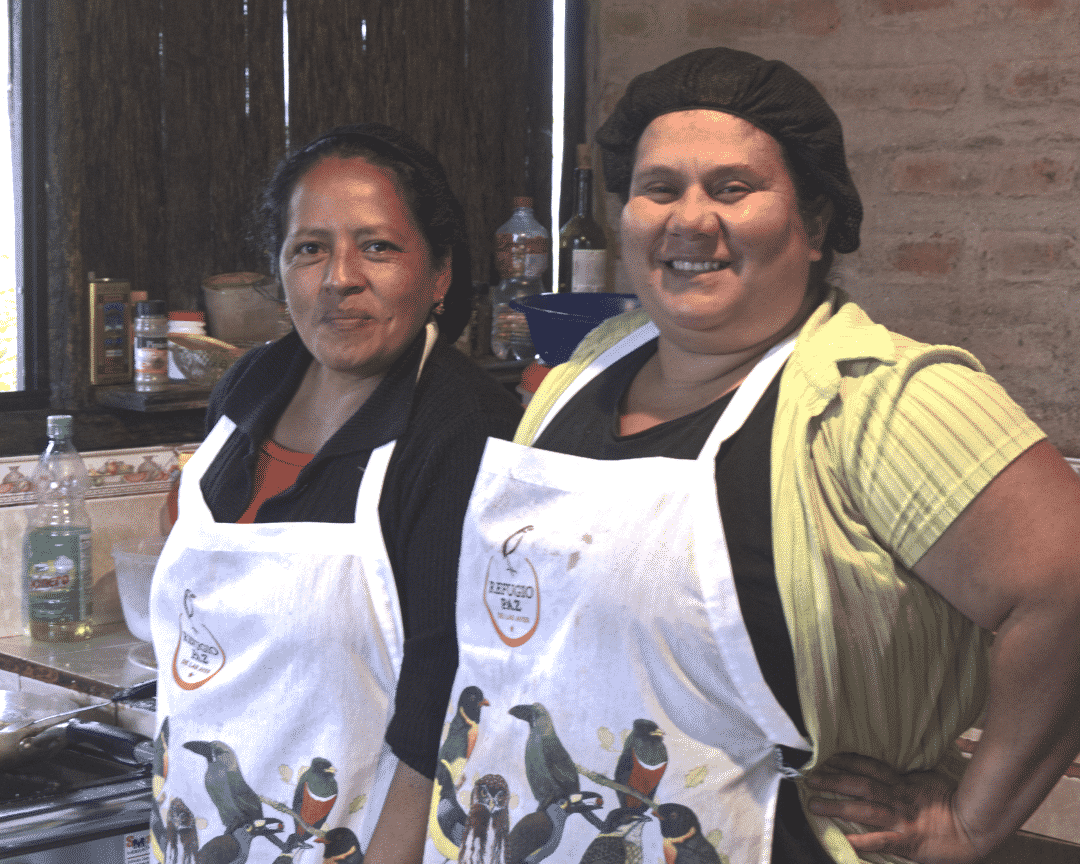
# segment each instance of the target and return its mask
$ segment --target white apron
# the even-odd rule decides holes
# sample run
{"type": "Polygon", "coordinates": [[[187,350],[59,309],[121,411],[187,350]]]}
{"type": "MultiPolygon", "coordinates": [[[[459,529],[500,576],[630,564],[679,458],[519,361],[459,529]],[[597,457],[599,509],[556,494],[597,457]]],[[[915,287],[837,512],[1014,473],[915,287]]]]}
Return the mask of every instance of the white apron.
{"type": "MultiPolygon", "coordinates": [[[[311,817],[303,820],[324,830],[347,827],[366,851],[397,763],[385,740],[401,663],[403,630],[397,592],[379,521],[378,503],[394,441],[377,448],[371,455],[360,484],[353,523],[296,522],[241,524],[215,522],[200,491],[200,479],[236,426],[223,416],[184,468],[179,491],[179,517],[162,552],[151,587],[151,627],[160,670],[157,696],[159,764],[154,785],[159,817],[153,845],[172,860],[172,846],[183,856],[183,825],[196,827],[199,847],[229,845],[251,864],[271,863],[284,852],[292,852],[292,861],[322,861],[324,847],[302,833],[282,807],[311,817]]],[[[425,358],[433,343],[430,331],[425,358]]]]}
{"type": "MultiPolygon", "coordinates": [[[[769,862],[776,800],[783,768],[778,745],[809,750],[760,673],[739,607],[717,502],[714,461],[722,442],[739,429],[793,348],[793,339],[769,350],[738,389],[695,461],[662,457],[596,461],[489,439],[465,522],[456,604],[460,659],[452,699],[465,701],[465,688],[479,687],[483,700],[474,743],[462,768],[452,722],[444,742],[431,813],[424,861],[559,862],[606,861],[684,864],[769,862]]],[[[657,335],[651,324],[631,334],[592,363],[552,408],[550,418],[590,379],[618,359],[657,335]]]]}

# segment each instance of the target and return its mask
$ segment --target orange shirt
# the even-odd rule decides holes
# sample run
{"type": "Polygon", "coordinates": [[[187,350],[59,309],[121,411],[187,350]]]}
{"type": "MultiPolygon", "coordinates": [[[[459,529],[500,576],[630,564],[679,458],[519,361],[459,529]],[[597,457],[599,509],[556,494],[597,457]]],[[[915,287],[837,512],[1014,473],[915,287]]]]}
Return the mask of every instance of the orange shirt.
{"type": "Polygon", "coordinates": [[[253,497],[246,510],[238,520],[236,524],[253,523],[260,505],[268,499],[292,486],[301,470],[305,466],[312,460],[314,454],[302,453],[285,448],[267,439],[260,449],[254,476],[254,486],[253,497]]]}
{"type": "MultiPolygon", "coordinates": [[[[264,501],[293,485],[301,469],[311,461],[313,454],[302,453],[285,448],[267,439],[260,449],[254,477],[254,493],[247,509],[237,521],[237,524],[253,522],[259,507],[264,501]]],[[[178,519],[178,496],[179,478],[174,482],[167,496],[166,504],[168,515],[168,524],[161,527],[164,535],[178,519]]]]}

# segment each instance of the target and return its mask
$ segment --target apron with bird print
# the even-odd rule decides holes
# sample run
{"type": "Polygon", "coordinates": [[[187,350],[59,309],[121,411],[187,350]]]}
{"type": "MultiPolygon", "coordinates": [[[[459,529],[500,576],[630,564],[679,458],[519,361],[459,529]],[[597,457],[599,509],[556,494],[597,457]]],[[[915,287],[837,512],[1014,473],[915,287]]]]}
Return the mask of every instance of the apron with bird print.
{"type": "MultiPolygon", "coordinates": [[[[456,609],[460,661],[436,775],[425,850],[425,864],[456,860],[477,864],[599,864],[762,864],[769,861],[779,779],[795,772],[783,765],[780,746],[811,749],[776,700],[761,673],[740,611],[717,501],[714,462],[722,442],[740,428],[793,349],[794,337],[768,351],[738,388],[696,460],[661,457],[600,461],[489,439],[465,520],[456,609]]],[[[566,391],[547,416],[553,417],[580,388],[609,365],[658,335],[650,323],[600,356],[566,391]]]]}
{"type": "MultiPolygon", "coordinates": [[[[383,739],[393,710],[403,647],[403,627],[396,586],[378,517],[379,500],[394,441],[373,450],[361,480],[352,523],[293,522],[241,524],[215,522],[200,490],[200,479],[236,426],[223,416],[184,468],[179,489],[179,518],[162,551],[151,588],[151,626],[159,668],[156,756],[150,844],[159,860],[279,864],[328,860],[357,864],[370,840],[398,762],[383,739]]],[[[429,327],[425,360],[438,332],[429,327]]]]}

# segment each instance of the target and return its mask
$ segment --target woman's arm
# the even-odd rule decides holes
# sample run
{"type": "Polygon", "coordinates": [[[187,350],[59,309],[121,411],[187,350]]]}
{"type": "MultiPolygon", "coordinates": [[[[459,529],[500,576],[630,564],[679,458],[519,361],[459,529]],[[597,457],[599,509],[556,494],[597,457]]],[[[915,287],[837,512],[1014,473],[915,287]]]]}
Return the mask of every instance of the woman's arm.
{"type": "Polygon", "coordinates": [[[433,782],[404,763],[399,763],[371,841],[364,855],[365,864],[418,864],[422,859],[432,795],[433,782]]]}
{"type": "Polygon", "coordinates": [[[849,819],[880,830],[849,837],[857,850],[893,852],[923,863],[976,861],[1018,828],[1034,811],[1080,749],[1080,479],[1050,443],[1042,441],[1016,459],[976,497],[914,567],[916,574],[974,622],[997,633],[991,658],[990,689],[981,739],[956,790],[929,771],[902,776],[881,764],[863,757],[841,756],[829,761],[809,785],[854,796],[862,801],[811,800],[812,812],[849,819]]]}

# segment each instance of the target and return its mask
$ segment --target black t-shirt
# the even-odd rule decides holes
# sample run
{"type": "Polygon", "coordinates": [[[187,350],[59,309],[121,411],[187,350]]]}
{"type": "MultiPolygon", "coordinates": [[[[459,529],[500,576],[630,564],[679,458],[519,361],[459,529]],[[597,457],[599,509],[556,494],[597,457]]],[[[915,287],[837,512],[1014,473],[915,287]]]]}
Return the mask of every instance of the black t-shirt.
{"type": "MultiPolygon", "coordinates": [[[[294,485],[261,504],[255,522],[353,522],[361,476],[373,449],[396,439],[379,500],[380,523],[396,583],[406,636],[394,712],[385,738],[398,758],[429,778],[434,776],[443,724],[457,665],[455,614],[456,580],[463,518],[488,436],[511,439],[522,409],[504,388],[443,339],[437,340],[417,380],[425,340],[422,333],[387,373],[369,398],[301,471],[294,485]]],[[[270,345],[252,350],[234,365],[213,391],[207,413],[208,431],[225,414],[238,425],[202,477],[201,490],[216,522],[236,522],[251,501],[258,450],[294,393],[312,359],[295,332],[270,345]]]]}
{"type": "MultiPolygon", "coordinates": [[[[776,375],[741,428],[723,443],[715,460],[718,501],[740,607],[762,675],[779,703],[805,738],[806,730],[797,690],[794,656],[777,586],[773,556],[770,481],[770,448],[781,376],[776,375]]],[[[533,444],[539,448],[595,459],[625,459],[655,457],[696,459],[734,391],[697,411],[629,436],[619,435],[619,403],[636,374],[657,349],[654,339],[619,360],[586,384],[549,423],[533,444]]],[[[832,860],[820,846],[806,820],[793,784],[781,783],[772,858],[774,864],[825,864],[832,860]]],[[[788,763],[800,768],[809,754],[784,748],[788,763]]]]}

